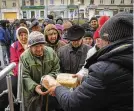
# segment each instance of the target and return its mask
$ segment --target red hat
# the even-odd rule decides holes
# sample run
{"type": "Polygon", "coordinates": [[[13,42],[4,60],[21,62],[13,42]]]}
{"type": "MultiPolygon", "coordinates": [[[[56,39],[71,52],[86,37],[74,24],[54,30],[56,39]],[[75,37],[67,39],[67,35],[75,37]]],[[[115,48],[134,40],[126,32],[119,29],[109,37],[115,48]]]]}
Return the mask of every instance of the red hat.
{"type": "Polygon", "coordinates": [[[109,16],[101,16],[99,19],[99,27],[94,33],[93,39],[94,38],[95,39],[100,38],[100,37],[99,33],[101,28],[105,22],[109,19],[109,16]]]}
{"type": "Polygon", "coordinates": [[[102,26],[109,18],[109,16],[102,16],[98,19],[100,20],[98,21],[100,26],[102,26]]]}
{"type": "Polygon", "coordinates": [[[101,27],[97,28],[97,29],[94,33],[94,37],[93,35],[94,40],[98,38],[100,38],[99,32],[100,32],[101,27]]]}

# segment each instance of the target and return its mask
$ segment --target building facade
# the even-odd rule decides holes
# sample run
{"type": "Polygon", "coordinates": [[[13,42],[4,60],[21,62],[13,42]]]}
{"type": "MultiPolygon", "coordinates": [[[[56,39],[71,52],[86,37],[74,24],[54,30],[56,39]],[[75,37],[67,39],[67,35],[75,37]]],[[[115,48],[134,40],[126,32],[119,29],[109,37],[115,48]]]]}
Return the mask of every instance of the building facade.
{"type": "Polygon", "coordinates": [[[7,19],[11,21],[15,20],[16,19],[20,18],[20,5],[19,0],[1,0],[0,4],[1,2],[0,6],[1,4],[0,8],[1,7],[0,13],[1,11],[1,19],[7,19]]]}
{"type": "Polygon", "coordinates": [[[34,18],[42,19],[46,18],[48,14],[52,14],[54,17],[55,18],[60,17],[58,16],[65,18],[74,19],[79,17],[80,19],[86,18],[90,19],[92,16],[96,16],[98,17],[104,15],[112,16],[119,12],[123,11],[127,11],[133,13],[133,0],[0,0],[0,14],[3,16],[0,16],[0,19],[7,19],[11,20],[23,18],[27,19],[34,18]]]}

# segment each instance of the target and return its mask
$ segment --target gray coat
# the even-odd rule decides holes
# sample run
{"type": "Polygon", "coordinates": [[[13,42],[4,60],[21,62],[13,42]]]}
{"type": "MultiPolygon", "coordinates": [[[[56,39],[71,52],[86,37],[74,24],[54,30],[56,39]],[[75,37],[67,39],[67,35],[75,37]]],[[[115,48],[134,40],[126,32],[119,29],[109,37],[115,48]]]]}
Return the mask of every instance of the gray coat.
{"type": "Polygon", "coordinates": [[[71,73],[75,74],[76,73],[81,69],[84,64],[86,57],[88,51],[91,47],[87,45],[83,44],[82,44],[77,51],[74,51],[71,45],[72,44],[68,44],[62,47],[58,50],[58,55],[60,59],[60,67],[61,67],[60,69],[62,73],[71,73]]]}

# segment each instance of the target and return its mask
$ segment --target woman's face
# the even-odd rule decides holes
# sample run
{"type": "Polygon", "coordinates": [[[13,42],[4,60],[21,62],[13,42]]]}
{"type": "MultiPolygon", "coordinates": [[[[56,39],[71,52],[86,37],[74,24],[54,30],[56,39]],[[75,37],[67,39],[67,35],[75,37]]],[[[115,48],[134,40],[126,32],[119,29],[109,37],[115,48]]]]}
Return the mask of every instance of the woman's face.
{"type": "Polygon", "coordinates": [[[23,32],[21,33],[20,33],[19,37],[19,41],[23,44],[27,44],[28,36],[28,34],[24,32],[23,32]]]}
{"type": "Polygon", "coordinates": [[[49,31],[47,35],[48,39],[51,43],[55,43],[58,37],[58,32],[57,31],[52,29],[52,30],[49,31]]]}
{"type": "Polygon", "coordinates": [[[83,39],[83,43],[91,46],[93,43],[93,39],[90,37],[84,37],[83,39]]]}

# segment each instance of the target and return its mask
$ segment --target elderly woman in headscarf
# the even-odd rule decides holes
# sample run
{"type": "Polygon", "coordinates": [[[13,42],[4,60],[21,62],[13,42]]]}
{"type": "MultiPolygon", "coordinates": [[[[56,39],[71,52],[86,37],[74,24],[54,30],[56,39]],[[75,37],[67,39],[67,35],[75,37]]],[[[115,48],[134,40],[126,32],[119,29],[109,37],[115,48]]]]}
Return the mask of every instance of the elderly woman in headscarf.
{"type": "Polygon", "coordinates": [[[13,70],[14,77],[15,76],[19,75],[18,74],[18,64],[20,56],[24,51],[26,48],[27,50],[27,43],[29,32],[27,28],[25,27],[19,27],[16,32],[16,34],[18,41],[15,42],[11,45],[10,50],[10,62],[15,62],[16,64],[16,66],[13,70]]]}

